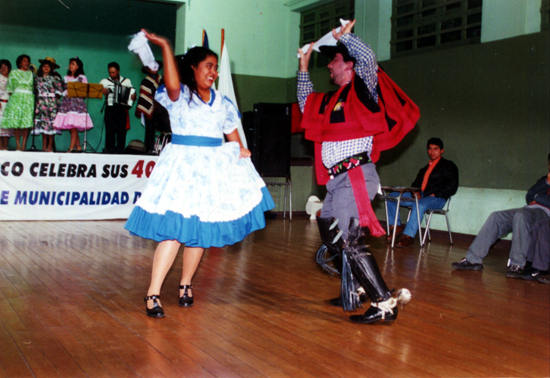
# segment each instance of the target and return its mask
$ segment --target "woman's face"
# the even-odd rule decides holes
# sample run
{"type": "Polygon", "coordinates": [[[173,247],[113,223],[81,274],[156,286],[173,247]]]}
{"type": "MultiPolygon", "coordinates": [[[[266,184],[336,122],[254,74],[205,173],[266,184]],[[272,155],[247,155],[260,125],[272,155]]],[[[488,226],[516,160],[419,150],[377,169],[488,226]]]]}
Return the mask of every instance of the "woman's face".
{"type": "Polygon", "coordinates": [[[42,71],[44,75],[49,75],[51,72],[51,68],[49,64],[44,64],[42,67],[42,71]]]}
{"type": "Polygon", "coordinates": [[[77,71],[79,67],[77,63],[75,62],[77,61],[70,61],[69,67],[69,71],[73,74],[77,71]]]}
{"type": "Polygon", "coordinates": [[[0,67],[0,74],[5,77],[8,77],[9,73],[9,69],[7,65],[3,64],[0,67]]]}
{"type": "Polygon", "coordinates": [[[218,62],[215,56],[207,56],[206,59],[199,63],[197,67],[193,66],[192,67],[194,71],[198,89],[210,89],[218,76],[218,71],[217,73],[218,66],[218,62]]]}
{"type": "Polygon", "coordinates": [[[20,65],[20,69],[24,71],[27,71],[29,69],[30,63],[29,59],[26,57],[24,57],[21,61],[20,65]]]}

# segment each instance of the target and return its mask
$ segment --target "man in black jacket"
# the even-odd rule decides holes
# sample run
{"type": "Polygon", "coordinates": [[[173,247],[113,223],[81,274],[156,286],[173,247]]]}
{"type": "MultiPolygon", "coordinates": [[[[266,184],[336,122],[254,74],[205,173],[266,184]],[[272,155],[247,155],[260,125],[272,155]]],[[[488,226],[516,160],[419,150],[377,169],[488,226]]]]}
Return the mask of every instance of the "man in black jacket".
{"type": "MultiPolygon", "coordinates": [[[[430,160],[429,164],[419,170],[416,178],[410,186],[421,188],[417,193],[419,210],[416,209],[416,204],[412,203],[412,212],[409,221],[404,229],[401,227],[399,217],[396,231],[396,235],[401,235],[396,247],[407,247],[411,245],[418,230],[417,211],[419,211],[421,218],[426,211],[432,209],[441,209],[449,198],[457,192],[459,180],[458,168],[453,162],[443,158],[444,148],[442,140],[438,138],[430,138],[427,143],[427,152],[430,160]]],[[[390,223],[394,222],[397,203],[388,201],[388,220],[390,223]]],[[[391,231],[386,239],[387,243],[391,241],[391,231]]],[[[410,206],[411,202],[407,202],[405,205],[410,206]]],[[[404,197],[411,194],[405,192],[404,197]]],[[[393,230],[394,225],[390,225],[390,229],[393,230]]]]}
{"type": "Polygon", "coordinates": [[[453,268],[459,270],[472,270],[479,271],[483,270],[482,262],[488,253],[491,246],[500,238],[512,231],[512,240],[506,276],[510,278],[519,278],[523,276],[523,269],[525,265],[528,248],[531,238],[531,232],[534,224],[541,219],[549,220],[550,214],[550,153],[548,159],[548,173],[539,179],[528,191],[526,195],[526,206],[519,208],[493,212],[487,219],[462,260],[452,263],[453,268]]]}

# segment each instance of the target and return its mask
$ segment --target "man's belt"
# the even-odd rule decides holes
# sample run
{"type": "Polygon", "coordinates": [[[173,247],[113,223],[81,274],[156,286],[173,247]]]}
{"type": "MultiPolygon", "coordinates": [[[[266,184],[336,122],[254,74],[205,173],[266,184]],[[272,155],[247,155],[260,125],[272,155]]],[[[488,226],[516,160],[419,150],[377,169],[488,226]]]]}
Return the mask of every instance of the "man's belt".
{"type": "Polygon", "coordinates": [[[372,161],[369,156],[369,152],[363,152],[345,159],[339,162],[335,165],[327,170],[330,177],[332,179],[338,175],[346,172],[352,169],[364,164],[371,163],[372,161]]]}

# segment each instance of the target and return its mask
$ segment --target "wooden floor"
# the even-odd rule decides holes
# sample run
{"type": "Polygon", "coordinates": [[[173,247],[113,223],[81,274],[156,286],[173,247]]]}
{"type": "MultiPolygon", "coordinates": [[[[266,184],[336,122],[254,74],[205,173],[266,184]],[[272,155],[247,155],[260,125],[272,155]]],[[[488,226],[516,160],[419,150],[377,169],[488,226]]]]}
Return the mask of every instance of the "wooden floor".
{"type": "Polygon", "coordinates": [[[316,266],[312,255],[320,244],[316,224],[302,218],[292,221],[268,220],[266,229],[253,234],[240,244],[222,249],[210,249],[205,255],[194,281],[195,306],[186,310],[177,305],[178,285],[181,269],[181,253],[161,292],[167,317],[156,320],[145,316],[143,299],[148,285],[155,243],[128,235],[120,221],[58,222],[0,222],[0,377],[385,377],[548,377],[550,373],[550,285],[504,278],[507,250],[494,248],[486,259],[483,273],[451,271],[450,263],[463,257],[468,244],[460,241],[451,247],[446,239],[436,240],[421,251],[419,247],[390,251],[381,240],[372,240],[372,248],[389,288],[409,287],[414,299],[400,311],[397,321],[390,325],[359,325],[348,322],[349,314],[327,304],[327,299],[338,295],[339,280],[324,273],[316,266]]]}

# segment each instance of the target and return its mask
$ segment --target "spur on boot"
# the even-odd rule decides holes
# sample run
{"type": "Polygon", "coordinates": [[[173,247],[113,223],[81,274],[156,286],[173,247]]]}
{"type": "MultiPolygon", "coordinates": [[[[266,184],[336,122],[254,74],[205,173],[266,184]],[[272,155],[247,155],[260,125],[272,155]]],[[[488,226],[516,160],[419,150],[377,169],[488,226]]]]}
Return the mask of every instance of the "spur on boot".
{"type": "Polygon", "coordinates": [[[151,317],[160,318],[164,317],[165,315],[163,308],[159,305],[158,299],[160,299],[160,295],[150,295],[152,296],[148,296],[144,297],[144,299],[146,307],[146,312],[147,316],[151,317]],[[150,309],[148,308],[147,303],[148,299],[153,301],[153,307],[150,309]]]}
{"type": "Polygon", "coordinates": [[[179,306],[184,307],[189,307],[193,306],[194,302],[194,299],[188,295],[188,289],[192,289],[192,285],[180,285],[179,288],[180,290],[184,290],[184,291],[183,295],[179,298],[179,306]]]}
{"type": "MultiPolygon", "coordinates": [[[[333,306],[338,307],[342,307],[343,305],[342,300],[342,296],[335,298],[329,300],[330,305],[333,306]]],[[[361,303],[365,303],[367,300],[367,295],[364,293],[357,293],[359,294],[359,298],[361,302],[361,303]]]]}
{"type": "Polygon", "coordinates": [[[350,316],[350,320],[355,323],[368,324],[378,322],[380,321],[385,322],[392,322],[396,320],[398,313],[398,308],[396,299],[384,302],[378,303],[372,303],[370,308],[362,315],[354,315],[350,316]]]}

